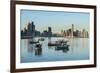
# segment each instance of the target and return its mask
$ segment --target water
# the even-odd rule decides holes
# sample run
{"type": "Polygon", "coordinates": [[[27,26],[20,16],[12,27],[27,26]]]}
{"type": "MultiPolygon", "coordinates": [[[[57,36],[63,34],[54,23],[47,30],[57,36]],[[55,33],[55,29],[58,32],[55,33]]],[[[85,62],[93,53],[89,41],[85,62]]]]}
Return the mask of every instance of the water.
{"type": "MultiPolygon", "coordinates": [[[[64,61],[79,60],[88,60],[89,58],[89,38],[78,38],[70,39],[58,37],[53,37],[51,38],[45,38],[45,39],[44,41],[40,41],[40,42],[42,45],[42,47],[41,48],[37,48],[36,49],[35,44],[30,44],[29,42],[33,39],[21,39],[21,50],[20,48],[21,52],[20,51],[21,55],[21,63],[36,62],[41,62],[56,61],[64,61]],[[61,40],[62,39],[67,40],[70,42],[66,43],[70,45],[69,47],[69,51],[68,49],[61,49],[59,50],[55,49],[55,46],[52,47],[48,47],[48,42],[53,41],[61,40]]],[[[38,38],[35,38],[36,41],[38,38]]]]}

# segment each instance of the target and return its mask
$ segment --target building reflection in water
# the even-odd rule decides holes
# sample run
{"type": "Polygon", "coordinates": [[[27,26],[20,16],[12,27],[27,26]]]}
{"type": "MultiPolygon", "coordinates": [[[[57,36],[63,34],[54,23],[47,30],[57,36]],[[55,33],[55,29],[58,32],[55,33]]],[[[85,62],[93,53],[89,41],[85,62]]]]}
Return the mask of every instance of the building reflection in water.
{"type": "Polygon", "coordinates": [[[30,44],[30,40],[31,41],[34,39],[29,39],[28,42],[28,47],[27,52],[31,54],[31,55],[40,56],[42,55],[42,48],[40,47],[36,47],[36,44],[30,44]]]}
{"type": "MultiPolygon", "coordinates": [[[[48,43],[52,42],[52,41],[51,37],[48,37],[48,43]]],[[[53,46],[48,46],[48,49],[53,49],[55,47],[53,46]]]]}
{"type": "Polygon", "coordinates": [[[30,52],[33,56],[33,53],[34,45],[29,43],[31,42],[29,41],[32,41],[32,39],[28,39],[28,45],[27,43],[28,47],[27,50],[29,54],[30,52]]]}
{"type": "Polygon", "coordinates": [[[42,48],[35,48],[35,56],[42,56],[42,48]]]}
{"type": "Polygon", "coordinates": [[[69,51],[69,47],[67,48],[60,49],[56,48],[55,47],[55,51],[62,51],[63,53],[67,53],[69,51]]]}
{"type": "Polygon", "coordinates": [[[71,53],[73,54],[74,52],[74,45],[73,41],[74,43],[74,38],[69,38],[70,44],[71,53]]]}
{"type": "Polygon", "coordinates": [[[48,36],[48,42],[51,42],[52,41],[50,36],[49,38],[48,36]]]}
{"type": "Polygon", "coordinates": [[[85,42],[89,39],[87,38],[88,39],[84,38],[80,41],[82,41],[81,44],[82,42],[82,47],[85,48],[87,48],[88,44],[85,42]]]}

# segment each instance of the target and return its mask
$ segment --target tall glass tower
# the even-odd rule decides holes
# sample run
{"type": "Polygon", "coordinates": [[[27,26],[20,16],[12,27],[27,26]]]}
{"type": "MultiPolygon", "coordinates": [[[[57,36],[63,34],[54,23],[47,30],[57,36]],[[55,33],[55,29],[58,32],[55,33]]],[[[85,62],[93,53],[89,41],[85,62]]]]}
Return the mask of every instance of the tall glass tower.
{"type": "Polygon", "coordinates": [[[72,24],[72,28],[71,35],[72,39],[74,37],[74,33],[73,35],[74,31],[74,24],[72,24]]]}

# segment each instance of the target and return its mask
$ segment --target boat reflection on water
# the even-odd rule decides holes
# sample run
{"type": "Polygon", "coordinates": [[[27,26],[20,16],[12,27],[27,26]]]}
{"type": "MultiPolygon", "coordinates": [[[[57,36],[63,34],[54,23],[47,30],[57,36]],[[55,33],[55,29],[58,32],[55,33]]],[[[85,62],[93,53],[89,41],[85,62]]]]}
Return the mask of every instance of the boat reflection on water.
{"type": "Polygon", "coordinates": [[[55,51],[62,51],[63,53],[67,53],[69,50],[69,46],[71,45],[68,45],[68,42],[70,41],[62,39],[54,41],[51,41],[51,39],[49,37],[48,48],[50,48],[54,47],[55,49],[55,51]]]}
{"type": "Polygon", "coordinates": [[[42,48],[35,48],[35,56],[42,56],[42,48]]]}
{"type": "Polygon", "coordinates": [[[59,37],[55,37],[49,38],[43,37],[41,38],[44,38],[44,40],[42,39],[38,42],[40,43],[30,43],[30,41],[36,41],[40,39],[41,37],[37,37],[39,38],[29,39],[22,39],[21,42],[21,61],[22,63],[33,62],[40,62],[55,61],[63,61],[67,60],[65,61],[70,60],[88,60],[90,56],[88,55],[90,55],[89,50],[90,52],[89,47],[89,39],[87,38],[77,38],[71,39],[59,37]],[[57,43],[60,43],[60,44],[56,46],[48,46],[49,41],[50,42],[53,43],[54,41],[55,45],[57,43]],[[67,44],[65,45],[61,45],[61,43],[65,43],[67,44]],[[62,41],[60,40],[64,40],[65,41],[62,41]],[[59,40],[61,41],[59,42],[59,41],[59,40]],[[69,42],[66,42],[67,41],[69,42]]]}
{"type": "Polygon", "coordinates": [[[42,55],[42,44],[39,43],[39,42],[37,42],[35,43],[33,40],[33,39],[30,39],[28,40],[28,52],[36,56],[41,56],[42,55]],[[31,41],[32,43],[30,43],[31,41]],[[34,42],[34,43],[33,42],[34,42]]]}
{"type": "Polygon", "coordinates": [[[33,39],[29,39],[28,42],[28,46],[27,51],[32,54],[33,54],[34,46],[33,44],[30,44],[30,41],[33,39]]]}
{"type": "Polygon", "coordinates": [[[69,50],[69,45],[65,43],[62,43],[54,48],[56,49],[54,50],[61,51],[64,53],[68,52],[69,50]]]}
{"type": "Polygon", "coordinates": [[[28,52],[32,54],[30,55],[41,56],[42,56],[42,48],[41,47],[39,48],[33,48],[34,46],[30,48],[28,48],[28,52]]]}
{"type": "MultiPolygon", "coordinates": [[[[67,44],[68,41],[64,41],[64,40],[57,40],[57,41],[54,41],[54,43],[52,43],[52,39],[51,38],[48,38],[48,42],[47,45],[48,46],[47,49],[51,49],[52,48],[53,50],[55,50],[55,51],[62,51],[63,53],[67,53],[69,51],[69,45],[67,44]]],[[[42,46],[45,47],[43,46],[43,43],[41,44],[40,42],[41,42],[41,40],[40,39],[37,39],[38,41],[36,41],[36,39],[30,39],[28,40],[28,45],[29,47],[28,47],[28,52],[32,53],[33,55],[35,55],[35,56],[41,56],[42,55],[43,49],[42,46]],[[40,41],[39,41],[40,40],[40,41]],[[31,42],[31,43],[30,43],[31,42]]],[[[43,38],[42,42],[45,42],[43,38]]]]}
{"type": "Polygon", "coordinates": [[[34,46],[36,47],[35,50],[35,56],[41,56],[42,54],[42,44],[38,43],[34,46]]]}
{"type": "Polygon", "coordinates": [[[62,51],[63,53],[67,53],[69,50],[69,48],[62,48],[64,49],[55,48],[55,51],[62,51]]]}

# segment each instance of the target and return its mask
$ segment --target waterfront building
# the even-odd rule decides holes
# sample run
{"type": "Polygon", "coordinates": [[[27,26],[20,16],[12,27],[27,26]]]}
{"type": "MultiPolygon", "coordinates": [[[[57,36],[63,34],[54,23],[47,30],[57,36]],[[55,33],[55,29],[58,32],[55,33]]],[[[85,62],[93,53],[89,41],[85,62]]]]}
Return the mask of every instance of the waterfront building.
{"type": "Polygon", "coordinates": [[[88,32],[84,29],[81,31],[81,38],[88,38],[89,36],[88,32]]]}
{"type": "Polygon", "coordinates": [[[72,27],[67,30],[63,32],[64,35],[69,38],[73,38],[74,36],[74,24],[72,24],[72,27]]]}
{"type": "Polygon", "coordinates": [[[50,27],[48,27],[48,37],[51,37],[52,35],[52,28],[50,27]]]}
{"type": "Polygon", "coordinates": [[[42,34],[42,36],[47,37],[48,37],[48,31],[46,30],[44,30],[42,34]]]}
{"type": "Polygon", "coordinates": [[[28,34],[27,32],[28,36],[35,36],[35,26],[33,21],[32,23],[28,23],[28,27],[27,25],[28,29],[26,30],[28,30],[28,34]]]}
{"type": "Polygon", "coordinates": [[[79,38],[80,38],[80,33],[82,33],[78,30],[77,29],[74,33],[74,37],[79,38]]]}
{"type": "Polygon", "coordinates": [[[32,36],[36,37],[40,36],[38,37],[62,37],[75,38],[73,37],[80,38],[88,38],[89,36],[88,30],[87,32],[84,28],[82,31],[76,29],[75,31],[74,24],[71,25],[71,28],[67,29],[69,30],[62,29],[60,35],[58,31],[58,33],[54,33],[52,32],[52,28],[50,27],[49,26],[47,30],[42,30],[44,31],[40,33],[40,31],[37,31],[35,28],[34,22],[29,22],[28,25],[23,29],[25,30],[21,30],[21,35],[22,39],[24,37],[34,37],[32,36]]]}
{"type": "Polygon", "coordinates": [[[61,34],[64,38],[67,34],[65,30],[62,30],[61,33],[61,34]]]}
{"type": "Polygon", "coordinates": [[[72,24],[71,35],[72,39],[74,37],[74,33],[73,35],[74,31],[74,24],[72,24]]]}

